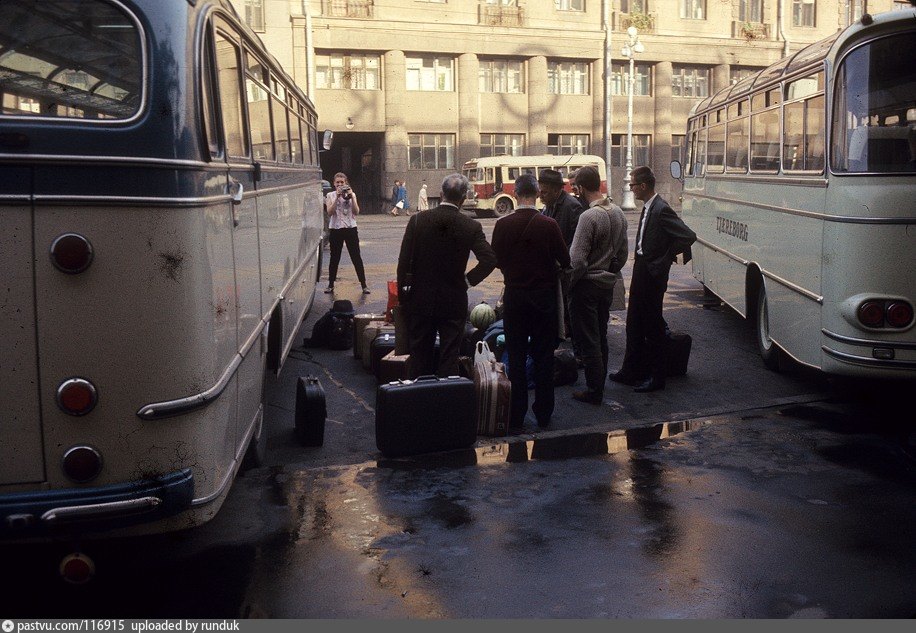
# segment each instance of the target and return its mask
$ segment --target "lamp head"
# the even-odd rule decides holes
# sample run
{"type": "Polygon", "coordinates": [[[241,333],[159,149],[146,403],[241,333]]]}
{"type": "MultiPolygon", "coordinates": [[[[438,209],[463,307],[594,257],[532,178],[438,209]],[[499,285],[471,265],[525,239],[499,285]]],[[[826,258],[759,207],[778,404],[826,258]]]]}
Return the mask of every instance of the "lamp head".
{"type": "Polygon", "coordinates": [[[636,38],[638,31],[636,27],[635,26],[631,26],[627,28],[627,32],[628,36],[632,39],[636,38]]]}

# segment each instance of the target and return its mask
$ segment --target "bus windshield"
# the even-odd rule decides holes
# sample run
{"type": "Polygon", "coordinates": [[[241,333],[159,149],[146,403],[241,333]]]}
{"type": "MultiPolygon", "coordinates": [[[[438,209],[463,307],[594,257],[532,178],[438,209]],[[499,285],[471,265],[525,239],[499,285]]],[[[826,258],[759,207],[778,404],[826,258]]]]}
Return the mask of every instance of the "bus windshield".
{"type": "Polygon", "coordinates": [[[835,100],[831,167],[835,173],[916,173],[916,69],[911,60],[912,51],[916,48],[916,32],[908,32],[876,40],[857,48],[846,57],[837,75],[835,100]]]}

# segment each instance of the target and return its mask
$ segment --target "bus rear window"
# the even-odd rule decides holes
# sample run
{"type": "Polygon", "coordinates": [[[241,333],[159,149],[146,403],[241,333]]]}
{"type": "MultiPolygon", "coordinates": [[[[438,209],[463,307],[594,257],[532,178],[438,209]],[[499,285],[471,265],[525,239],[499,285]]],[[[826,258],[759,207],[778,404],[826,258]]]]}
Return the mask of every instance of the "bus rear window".
{"type": "Polygon", "coordinates": [[[4,0],[0,5],[0,83],[2,87],[2,115],[75,119],[129,119],[138,112],[142,101],[142,58],[141,37],[136,22],[118,7],[102,0],[61,0],[51,3],[37,3],[32,0],[4,0]]]}
{"type": "Polygon", "coordinates": [[[857,48],[844,59],[837,76],[833,116],[831,166],[835,173],[916,173],[916,69],[911,60],[912,52],[916,46],[916,32],[907,32],[876,40],[857,48]]]}

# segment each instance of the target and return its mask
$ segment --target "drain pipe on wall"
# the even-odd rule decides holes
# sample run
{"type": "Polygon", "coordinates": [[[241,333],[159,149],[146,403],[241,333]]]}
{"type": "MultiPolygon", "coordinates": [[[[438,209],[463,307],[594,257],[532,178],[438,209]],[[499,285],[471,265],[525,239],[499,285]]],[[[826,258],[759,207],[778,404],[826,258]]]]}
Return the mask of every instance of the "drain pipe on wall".
{"type": "Polygon", "coordinates": [[[783,44],[782,57],[787,57],[789,53],[789,43],[785,33],[783,21],[784,21],[784,4],[785,0],[778,0],[777,5],[777,23],[778,37],[782,40],[783,44]]]}

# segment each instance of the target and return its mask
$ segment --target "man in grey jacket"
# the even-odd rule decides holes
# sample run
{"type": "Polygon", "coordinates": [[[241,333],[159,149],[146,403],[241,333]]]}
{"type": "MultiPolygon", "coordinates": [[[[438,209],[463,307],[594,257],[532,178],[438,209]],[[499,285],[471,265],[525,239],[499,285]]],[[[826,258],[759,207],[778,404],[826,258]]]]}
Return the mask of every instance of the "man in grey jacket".
{"type": "Polygon", "coordinates": [[[580,215],[570,249],[571,264],[570,287],[570,316],[573,341],[584,366],[586,390],[574,392],[572,397],[578,401],[595,405],[602,404],[608,361],[607,327],[614,286],[620,279],[619,273],[628,258],[627,223],[623,210],[600,192],[600,177],[596,169],[589,166],[577,171],[576,181],[589,208],[580,215]]]}

